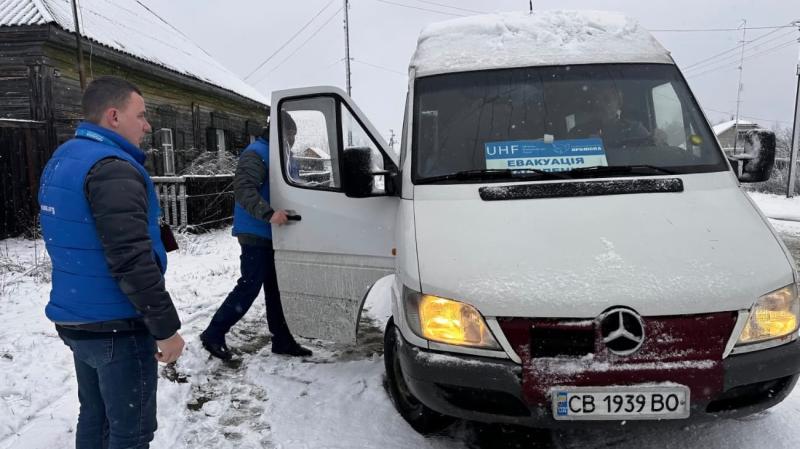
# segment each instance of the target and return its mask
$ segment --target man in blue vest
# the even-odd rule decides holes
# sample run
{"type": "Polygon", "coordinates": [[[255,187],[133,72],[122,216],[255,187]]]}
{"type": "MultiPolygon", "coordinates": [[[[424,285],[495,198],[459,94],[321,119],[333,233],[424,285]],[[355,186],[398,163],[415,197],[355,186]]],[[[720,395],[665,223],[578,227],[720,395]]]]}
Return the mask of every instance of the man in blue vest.
{"type": "MultiPolygon", "coordinates": [[[[241,275],[236,285],[215,314],[207,328],[200,337],[204,347],[214,356],[224,360],[232,359],[232,355],[226,343],[225,335],[247,312],[264,286],[268,327],[272,337],[272,353],[294,356],[310,356],[312,352],[295,341],[287,325],[282,308],[275,267],[271,225],[284,225],[288,219],[286,211],[271,209],[269,202],[269,130],[267,126],[262,135],[242,152],[235,174],[234,185],[235,204],[233,234],[238,239],[241,249],[241,275]]],[[[284,114],[284,135],[290,140],[289,147],[293,144],[297,129],[290,116],[284,114]]]]}
{"type": "Polygon", "coordinates": [[[75,137],[58,147],[42,173],[39,197],[42,233],[52,264],[52,290],[45,311],[63,341],[73,352],[80,406],[75,447],[82,449],[148,448],[156,429],[157,362],[172,363],[181,355],[185,343],[178,332],[181,323],[164,282],[167,260],[159,229],[160,209],[153,183],[143,165],[145,154],[137,147],[151,128],[145,117],[145,104],[140,90],[128,81],[114,77],[100,77],[91,82],[81,99],[85,121],[78,126],[75,137]]]}

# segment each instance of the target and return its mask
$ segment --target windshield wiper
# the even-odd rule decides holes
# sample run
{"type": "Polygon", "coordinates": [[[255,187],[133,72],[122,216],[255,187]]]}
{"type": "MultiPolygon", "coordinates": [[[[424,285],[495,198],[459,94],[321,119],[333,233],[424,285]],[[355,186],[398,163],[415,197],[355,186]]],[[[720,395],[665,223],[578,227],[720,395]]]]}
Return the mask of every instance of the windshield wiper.
{"type": "Polygon", "coordinates": [[[639,164],[635,165],[607,166],[598,166],[584,167],[572,169],[563,173],[569,175],[596,174],[609,175],[620,174],[633,174],[654,173],[669,175],[674,175],[675,172],[665,168],[657,166],[644,164],[639,164]]]}
{"type": "Polygon", "coordinates": [[[524,168],[519,169],[478,169],[459,171],[454,173],[423,178],[417,181],[417,184],[428,184],[442,181],[459,180],[486,180],[526,178],[533,177],[538,177],[552,179],[570,179],[564,172],[550,172],[536,169],[524,168]]]}

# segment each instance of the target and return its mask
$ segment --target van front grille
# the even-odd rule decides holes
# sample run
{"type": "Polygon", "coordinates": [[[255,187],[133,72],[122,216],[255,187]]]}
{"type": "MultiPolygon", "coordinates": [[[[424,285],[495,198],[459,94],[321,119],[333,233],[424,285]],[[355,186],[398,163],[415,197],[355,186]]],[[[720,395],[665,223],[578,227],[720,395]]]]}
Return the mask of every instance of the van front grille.
{"type": "Polygon", "coordinates": [[[564,328],[554,327],[547,327],[541,328],[534,326],[531,330],[531,354],[532,358],[547,357],[572,356],[585,356],[594,352],[595,332],[593,326],[586,328],[582,328],[568,327],[564,328]]]}

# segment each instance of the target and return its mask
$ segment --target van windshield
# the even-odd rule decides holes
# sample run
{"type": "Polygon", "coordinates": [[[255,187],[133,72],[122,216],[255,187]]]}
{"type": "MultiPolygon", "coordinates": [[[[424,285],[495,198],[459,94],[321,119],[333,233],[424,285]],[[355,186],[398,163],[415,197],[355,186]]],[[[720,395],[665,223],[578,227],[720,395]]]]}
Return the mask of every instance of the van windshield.
{"type": "Polygon", "coordinates": [[[414,135],[412,149],[414,182],[477,182],[515,179],[591,178],[613,176],[655,176],[668,174],[725,171],[728,167],[705,120],[676,67],[664,64],[603,64],[556,67],[521,68],[448,74],[419,78],[415,85],[414,135]]]}

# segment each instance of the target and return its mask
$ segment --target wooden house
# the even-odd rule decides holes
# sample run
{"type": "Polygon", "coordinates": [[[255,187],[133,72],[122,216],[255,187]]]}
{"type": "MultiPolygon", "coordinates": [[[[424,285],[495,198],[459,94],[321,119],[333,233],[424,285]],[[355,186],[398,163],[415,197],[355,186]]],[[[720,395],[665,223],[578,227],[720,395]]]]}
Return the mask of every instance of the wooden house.
{"type": "MultiPolygon", "coordinates": [[[[179,176],[202,151],[227,151],[236,154],[260,133],[269,109],[266,96],[247,84],[142,3],[132,0],[79,0],[78,16],[87,82],[94,77],[110,74],[128,79],[142,89],[153,131],[141,146],[149,152],[148,169],[155,176],[179,176]]],[[[37,181],[42,168],[56,147],[71,137],[82,116],[80,106],[81,96],[72,5],[70,0],[0,0],[0,190],[3,212],[0,216],[0,239],[35,227],[37,181]]],[[[226,208],[231,200],[212,206],[226,208]]]]}

